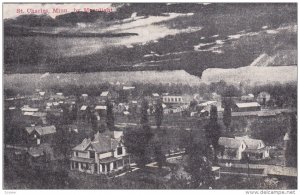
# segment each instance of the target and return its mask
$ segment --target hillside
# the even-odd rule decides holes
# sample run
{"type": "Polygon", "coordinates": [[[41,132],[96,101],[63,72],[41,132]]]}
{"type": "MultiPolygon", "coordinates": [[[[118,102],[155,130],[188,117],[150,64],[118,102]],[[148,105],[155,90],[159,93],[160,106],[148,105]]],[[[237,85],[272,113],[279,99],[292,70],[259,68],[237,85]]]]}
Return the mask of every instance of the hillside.
{"type": "Polygon", "coordinates": [[[206,68],[236,68],[250,65],[254,60],[263,55],[263,66],[276,65],[295,65],[297,46],[297,4],[189,4],[132,4],[118,5],[117,12],[107,13],[99,12],[83,13],[70,13],[53,18],[45,16],[27,15],[20,16],[14,19],[8,19],[4,21],[4,73],[84,72],[107,71],[140,70],[175,70],[182,69],[194,75],[200,76],[206,68]]]}

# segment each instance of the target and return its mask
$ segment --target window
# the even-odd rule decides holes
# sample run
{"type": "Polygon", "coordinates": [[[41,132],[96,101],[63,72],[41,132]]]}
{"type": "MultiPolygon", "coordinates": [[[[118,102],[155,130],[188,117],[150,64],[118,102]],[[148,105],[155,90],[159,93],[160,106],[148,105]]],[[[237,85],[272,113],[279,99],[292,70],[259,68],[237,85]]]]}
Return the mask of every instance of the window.
{"type": "Polygon", "coordinates": [[[78,170],[79,165],[78,167],[78,162],[75,162],[75,168],[77,168],[78,170]]]}
{"type": "Polygon", "coordinates": [[[98,170],[98,165],[96,164],[94,164],[94,170],[97,174],[98,170]]]}
{"type": "Polygon", "coordinates": [[[113,162],[113,169],[117,169],[117,162],[115,162],[117,161],[113,162]]]}
{"type": "Polygon", "coordinates": [[[102,173],[103,172],[105,172],[105,164],[101,164],[102,173]]]}
{"type": "Polygon", "coordinates": [[[117,155],[122,155],[123,154],[123,150],[122,147],[118,147],[117,150],[117,155]]]}
{"type": "Polygon", "coordinates": [[[90,152],[90,158],[95,159],[95,152],[91,151],[90,152]]]}
{"type": "Polygon", "coordinates": [[[74,152],[74,156],[77,157],[78,156],[78,152],[74,152]]]}

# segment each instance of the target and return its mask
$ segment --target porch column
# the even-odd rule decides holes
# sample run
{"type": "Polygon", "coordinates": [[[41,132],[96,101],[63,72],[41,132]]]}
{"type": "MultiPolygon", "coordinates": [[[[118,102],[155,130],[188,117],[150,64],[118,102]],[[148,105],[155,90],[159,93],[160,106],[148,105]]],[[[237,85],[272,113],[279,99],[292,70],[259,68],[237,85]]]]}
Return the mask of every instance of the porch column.
{"type": "Polygon", "coordinates": [[[108,168],[107,170],[107,164],[104,164],[105,169],[105,173],[107,173],[108,168]]]}
{"type": "Polygon", "coordinates": [[[130,155],[128,157],[129,165],[130,167],[131,162],[130,155]]]}

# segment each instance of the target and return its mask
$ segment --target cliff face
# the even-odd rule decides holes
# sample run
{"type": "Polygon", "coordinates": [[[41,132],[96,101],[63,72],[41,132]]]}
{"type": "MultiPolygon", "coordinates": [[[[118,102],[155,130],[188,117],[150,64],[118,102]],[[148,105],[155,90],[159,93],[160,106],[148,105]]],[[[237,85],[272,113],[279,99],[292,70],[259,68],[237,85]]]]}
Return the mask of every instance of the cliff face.
{"type": "Polygon", "coordinates": [[[129,71],[134,70],[167,70],[182,69],[194,75],[201,76],[202,72],[208,68],[235,68],[249,65],[257,60],[261,62],[258,66],[290,65],[285,58],[295,66],[297,46],[297,9],[296,4],[211,4],[207,5],[199,4],[128,4],[116,6],[118,11],[109,13],[100,12],[80,13],[67,13],[53,18],[43,15],[23,15],[13,19],[4,20],[4,55],[5,73],[82,72],[121,70],[129,71]]]}

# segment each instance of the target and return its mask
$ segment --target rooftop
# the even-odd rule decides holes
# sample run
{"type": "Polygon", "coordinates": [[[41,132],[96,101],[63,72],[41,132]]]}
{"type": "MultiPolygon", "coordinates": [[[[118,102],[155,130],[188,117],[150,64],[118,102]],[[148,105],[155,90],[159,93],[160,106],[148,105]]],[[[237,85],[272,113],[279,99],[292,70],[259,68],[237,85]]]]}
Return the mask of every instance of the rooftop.
{"type": "Polygon", "coordinates": [[[100,96],[103,97],[104,97],[108,96],[109,92],[110,91],[106,91],[102,92],[100,96]]]}
{"type": "Polygon", "coordinates": [[[243,142],[242,140],[238,140],[233,138],[224,137],[220,137],[218,141],[219,145],[226,146],[224,147],[236,149],[240,147],[243,142]]]}
{"type": "Polygon", "coordinates": [[[239,108],[256,107],[260,107],[260,104],[256,102],[251,102],[247,103],[236,103],[236,106],[239,108]]]}
{"type": "Polygon", "coordinates": [[[50,126],[43,126],[45,127],[40,126],[26,127],[25,130],[30,134],[34,131],[35,131],[40,135],[42,136],[43,135],[51,134],[56,133],[56,127],[52,125],[50,126]]]}

